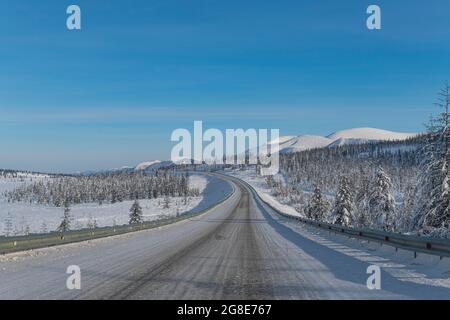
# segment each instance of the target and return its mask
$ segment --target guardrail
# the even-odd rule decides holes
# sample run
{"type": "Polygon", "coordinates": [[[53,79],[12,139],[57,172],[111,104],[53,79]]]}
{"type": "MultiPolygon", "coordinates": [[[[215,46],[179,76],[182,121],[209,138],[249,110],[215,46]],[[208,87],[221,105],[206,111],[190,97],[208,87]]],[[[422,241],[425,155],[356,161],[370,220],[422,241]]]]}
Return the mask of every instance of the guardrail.
{"type": "Polygon", "coordinates": [[[260,201],[269,207],[278,214],[284,217],[302,222],[302,223],[332,232],[350,237],[362,239],[388,245],[393,247],[415,252],[413,257],[417,257],[418,252],[440,256],[440,258],[445,257],[450,257],[450,240],[445,239],[431,238],[399,234],[395,233],[369,229],[352,228],[339,225],[326,223],[284,213],[275,208],[270,204],[261,198],[253,187],[245,181],[238,179],[246,185],[260,201]]]}
{"type": "Polygon", "coordinates": [[[48,247],[90,240],[117,235],[160,227],[166,225],[198,216],[207,212],[213,209],[221,204],[231,197],[235,192],[235,188],[232,184],[232,190],[228,195],[218,202],[213,205],[198,212],[192,213],[188,213],[175,217],[147,222],[138,224],[103,227],[92,229],[83,229],[65,232],[66,233],[56,232],[52,232],[44,234],[33,234],[25,236],[18,236],[10,237],[0,236],[0,254],[4,254],[21,251],[48,247]]]}

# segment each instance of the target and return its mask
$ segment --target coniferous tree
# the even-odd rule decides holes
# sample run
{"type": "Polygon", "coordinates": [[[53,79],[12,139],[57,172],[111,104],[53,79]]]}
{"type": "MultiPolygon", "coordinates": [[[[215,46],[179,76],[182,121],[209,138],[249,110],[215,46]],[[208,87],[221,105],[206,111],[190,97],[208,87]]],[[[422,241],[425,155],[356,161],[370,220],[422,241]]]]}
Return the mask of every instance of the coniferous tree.
{"type": "Polygon", "coordinates": [[[369,214],[367,209],[368,207],[368,198],[370,186],[370,181],[362,167],[359,171],[359,177],[360,181],[358,190],[355,197],[355,204],[356,208],[355,211],[355,215],[353,223],[353,226],[361,228],[366,228],[369,224],[369,214]]]}
{"type": "Polygon", "coordinates": [[[170,198],[166,196],[164,199],[163,204],[163,208],[165,209],[169,209],[170,207],[170,198]]]}
{"type": "Polygon", "coordinates": [[[402,232],[411,232],[414,228],[414,216],[415,194],[415,187],[411,184],[405,191],[403,199],[403,205],[400,211],[399,209],[396,216],[396,229],[393,231],[402,232]]]}
{"type": "Polygon", "coordinates": [[[57,230],[58,231],[62,233],[69,231],[71,226],[71,219],[72,221],[70,214],[70,208],[67,201],[66,201],[64,209],[64,213],[62,219],[62,220],[57,230]]]}
{"type": "Polygon", "coordinates": [[[370,221],[370,227],[390,231],[394,230],[395,226],[395,204],[394,199],[391,193],[392,184],[390,178],[381,167],[376,172],[369,196],[368,203],[368,213],[370,221]]]}
{"type": "Polygon", "coordinates": [[[449,117],[450,95],[450,86],[448,84],[440,91],[438,103],[435,104],[442,109],[439,115],[430,121],[430,124],[427,129],[428,133],[425,148],[425,161],[423,166],[424,170],[419,183],[419,193],[418,191],[419,204],[416,213],[416,218],[417,224],[421,232],[434,235],[445,235],[449,233],[450,217],[450,178],[449,174],[450,154],[450,138],[449,117]]]}
{"type": "Polygon", "coordinates": [[[188,188],[188,176],[184,175],[167,174],[161,175],[151,175],[140,172],[136,173],[118,173],[98,174],[87,176],[66,176],[56,177],[43,181],[37,181],[32,183],[22,184],[13,190],[9,190],[3,193],[8,202],[24,202],[48,205],[53,205],[59,207],[64,206],[66,200],[70,204],[89,203],[96,202],[100,204],[107,202],[113,203],[125,200],[131,200],[149,198],[156,198],[160,196],[167,196],[171,197],[175,196],[186,197],[197,194],[197,190],[188,188]]]}
{"type": "Polygon", "coordinates": [[[142,209],[140,205],[138,200],[135,200],[133,204],[130,209],[129,220],[129,224],[135,224],[142,223],[143,221],[143,216],[142,209]]]}
{"type": "Polygon", "coordinates": [[[310,200],[310,202],[306,211],[307,211],[308,218],[318,221],[323,221],[325,218],[329,209],[330,205],[328,201],[326,199],[322,194],[320,188],[316,187],[315,186],[314,192],[310,200]]]}
{"type": "Polygon", "coordinates": [[[352,223],[355,207],[350,189],[350,183],[348,177],[342,177],[340,182],[339,189],[336,194],[335,202],[330,222],[339,225],[350,226],[352,223]]]}
{"type": "Polygon", "coordinates": [[[86,227],[89,229],[96,229],[98,227],[97,220],[90,215],[88,219],[88,221],[86,227]]]}

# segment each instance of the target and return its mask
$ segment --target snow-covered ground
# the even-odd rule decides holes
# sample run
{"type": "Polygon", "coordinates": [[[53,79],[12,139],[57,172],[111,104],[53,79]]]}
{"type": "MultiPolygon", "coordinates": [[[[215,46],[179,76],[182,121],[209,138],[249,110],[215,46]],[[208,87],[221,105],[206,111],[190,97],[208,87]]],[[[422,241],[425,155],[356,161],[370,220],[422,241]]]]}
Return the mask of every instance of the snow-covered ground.
{"type": "MultiPolygon", "coordinates": [[[[272,190],[268,186],[263,176],[257,175],[254,169],[238,170],[228,170],[229,169],[225,170],[226,175],[227,174],[238,178],[250,184],[257,192],[261,199],[268,203],[273,207],[279,210],[288,214],[296,216],[300,216],[300,213],[290,206],[286,204],[281,203],[271,194],[272,190]]],[[[283,179],[282,175],[277,175],[274,179],[283,179]]]]}
{"type": "MultiPolygon", "coordinates": [[[[63,215],[63,208],[23,203],[7,203],[2,195],[4,191],[13,189],[19,185],[26,183],[30,183],[39,179],[49,179],[49,176],[24,174],[17,178],[0,178],[0,235],[5,235],[7,219],[12,222],[12,234],[24,234],[27,230],[32,233],[51,231],[55,230],[60,223],[63,215]]],[[[201,175],[191,175],[189,179],[190,188],[197,188],[200,192],[200,196],[196,197],[189,197],[185,205],[183,197],[171,197],[170,200],[169,208],[164,208],[164,202],[163,198],[139,200],[140,204],[143,210],[143,219],[149,221],[153,220],[185,213],[199,207],[203,208],[217,199],[208,200],[211,198],[211,192],[208,192],[208,199],[204,199],[205,189],[212,178],[201,175]]],[[[99,227],[117,225],[127,224],[129,219],[129,209],[134,201],[124,201],[112,204],[108,203],[100,205],[97,203],[81,204],[72,206],[70,212],[73,219],[72,225],[73,229],[79,229],[91,225],[95,222],[99,227]]]]}
{"type": "MultiPolygon", "coordinates": [[[[410,282],[419,285],[425,285],[440,288],[450,289],[450,258],[444,258],[442,259],[438,256],[421,253],[417,253],[416,259],[413,252],[400,249],[396,251],[394,247],[347,237],[328,232],[324,230],[287,220],[284,223],[307,238],[344,255],[355,259],[362,262],[369,262],[370,264],[379,266],[389,277],[396,279],[401,279],[406,283],[410,282]]],[[[422,299],[448,299],[449,296],[432,295],[432,287],[429,292],[414,293],[422,299]]]]}

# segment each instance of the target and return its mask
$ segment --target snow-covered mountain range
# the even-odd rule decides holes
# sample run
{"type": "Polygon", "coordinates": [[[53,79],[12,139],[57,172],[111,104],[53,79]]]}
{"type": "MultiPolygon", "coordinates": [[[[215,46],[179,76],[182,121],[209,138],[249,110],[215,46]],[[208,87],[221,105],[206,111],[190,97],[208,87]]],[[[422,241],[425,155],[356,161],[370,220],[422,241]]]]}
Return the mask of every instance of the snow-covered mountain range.
{"type": "Polygon", "coordinates": [[[154,171],[160,168],[164,167],[168,167],[174,164],[173,163],[172,161],[166,161],[154,160],[152,161],[143,162],[137,165],[134,169],[136,171],[145,171],[147,172],[154,171]]]}
{"type": "MultiPolygon", "coordinates": [[[[334,132],[328,136],[310,135],[288,136],[282,136],[278,138],[279,146],[279,151],[282,153],[297,152],[310,149],[326,147],[333,147],[348,144],[358,144],[370,142],[403,140],[415,136],[419,133],[404,133],[372,128],[353,128],[334,132]]],[[[84,172],[84,174],[89,174],[103,172],[111,172],[124,171],[129,172],[138,171],[153,172],[162,167],[169,167],[176,164],[189,163],[191,160],[180,161],[175,163],[171,161],[152,160],[143,162],[134,167],[126,167],[90,172],[84,172]]],[[[275,153],[277,150],[275,147],[270,150],[275,153]]],[[[276,141],[269,142],[269,145],[274,145],[276,141]]]]}
{"type": "MultiPolygon", "coordinates": [[[[418,133],[404,133],[372,128],[353,128],[334,132],[327,136],[310,135],[288,136],[282,136],[278,139],[279,145],[279,151],[282,153],[296,152],[310,149],[326,147],[331,147],[348,144],[357,144],[370,142],[404,140],[411,137],[414,137],[418,133]]],[[[273,145],[277,142],[273,141],[268,144],[273,145]]],[[[276,153],[276,148],[271,150],[276,153]]]]}
{"type": "MultiPolygon", "coordinates": [[[[282,153],[296,152],[310,149],[326,147],[333,147],[348,144],[357,144],[370,142],[404,140],[417,135],[417,133],[407,133],[397,132],[374,128],[353,128],[344,130],[337,131],[327,136],[311,135],[287,136],[282,136],[278,138],[279,146],[279,151],[282,153]]],[[[138,171],[143,170],[147,172],[151,172],[159,168],[173,165],[174,163],[170,161],[153,160],[151,161],[143,162],[134,167],[134,171],[138,171]]],[[[274,145],[276,141],[274,140],[269,143],[270,145],[274,145]]],[[[276,152],[276,147],[271,151],[276,152]]],[[[189,159],[186,163],[191,163],[189,159]]],[[[180,164],[183,162],[177,163],[175,164],[180,164]]]]}

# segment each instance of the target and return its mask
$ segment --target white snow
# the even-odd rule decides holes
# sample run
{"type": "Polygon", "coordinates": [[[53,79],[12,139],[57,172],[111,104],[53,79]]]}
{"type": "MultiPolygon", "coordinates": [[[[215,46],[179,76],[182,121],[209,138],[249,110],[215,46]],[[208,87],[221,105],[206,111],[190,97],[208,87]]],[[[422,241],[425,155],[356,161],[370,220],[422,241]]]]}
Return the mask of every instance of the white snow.
{"type": "Polygon", "coordinates": [[[167,167],[174,164],[173,163],[172,161],[164,161],[158,160],[154,160],[152,161],[143,162],[137,165],[134,169],[136,171],[141,171],[145,170],[147,172],[154,171],[158,169],[163,167],[167,167]]]}
{"type": "Polygon", "coordinates": [[[313,135],[299,135],[301,136],[294,137],[290,139],[280,143],[280,147],[279,145],[280,152],[296,152],[311,149],[325,147],[333,141],[325,137],[313,135]]]}
{"type": "Polygon", "coordinates": [[[361,144],[378,141],[379,140],[375,140],[356,138],[341,138],[337,139],[328,145],[328,147],[335,147],[344,145],[355,144],[361,144]]]}
{"type": "Polygon", "coordinates": [[[356,267],[358,263],[380,266],[382,272],[381,279],[381,287],[382,291],[401,293],[405,297],[396,298],[419,299],[448,299],[450,295],[450,258],[441,259],[437,256],[418,253],[416,259],[413,252],[399,249],[397,252],[393,247],[339,235],[291,220],[282,218],[269,210],[269,214],[280,223],[303,237],[321,246],[312,245],[314,251],[308,251],[308,247],[303,241],[303,247],[308,254],[326,257],[330,260],[330,265],[341,268],[341,272],[360,272],[356,267]],[[416,286],[421,290],[410,290],[416,286]],[[333,256],[329,254],[333,251],[333,256]],[[352,261],[352,265],[347,264],[352,261]]]}
{"type": "Polygon", "coordinates": [[[414,133],[403,133],[374,128],[369,128],[355,128],[338,131],[327,136],[330,139],[334,141],[340,139],[351,139],[374,140],[380,141],[391,140],[403,140],[412,137],[418,134],[414,133]]]}
{"type": "MultiPolygon", "coordinates": [[[[273,153],[277,152],[284,153],[293,152],[297,152],[310,149],[317,148],[325,147],[333,141],[325,137],[312,135],[301,135],[299,136],[282,136],[277,139],[275,139],[264,145],[259,146],[259,154],[263,150],[269,150],[273,153]]],[[[247,151],[251,154],[255,154],[258,153],[258,150],[254,149],[247,151]]]]}
{"type": "Polygon", "coordinates": [[[162,162],[159,160],[155,160],[153,161],[143,162],[139,164],[135,167],[135,170],[144,170],[151,166],[155,164],[158,164],[162,162]]]}

